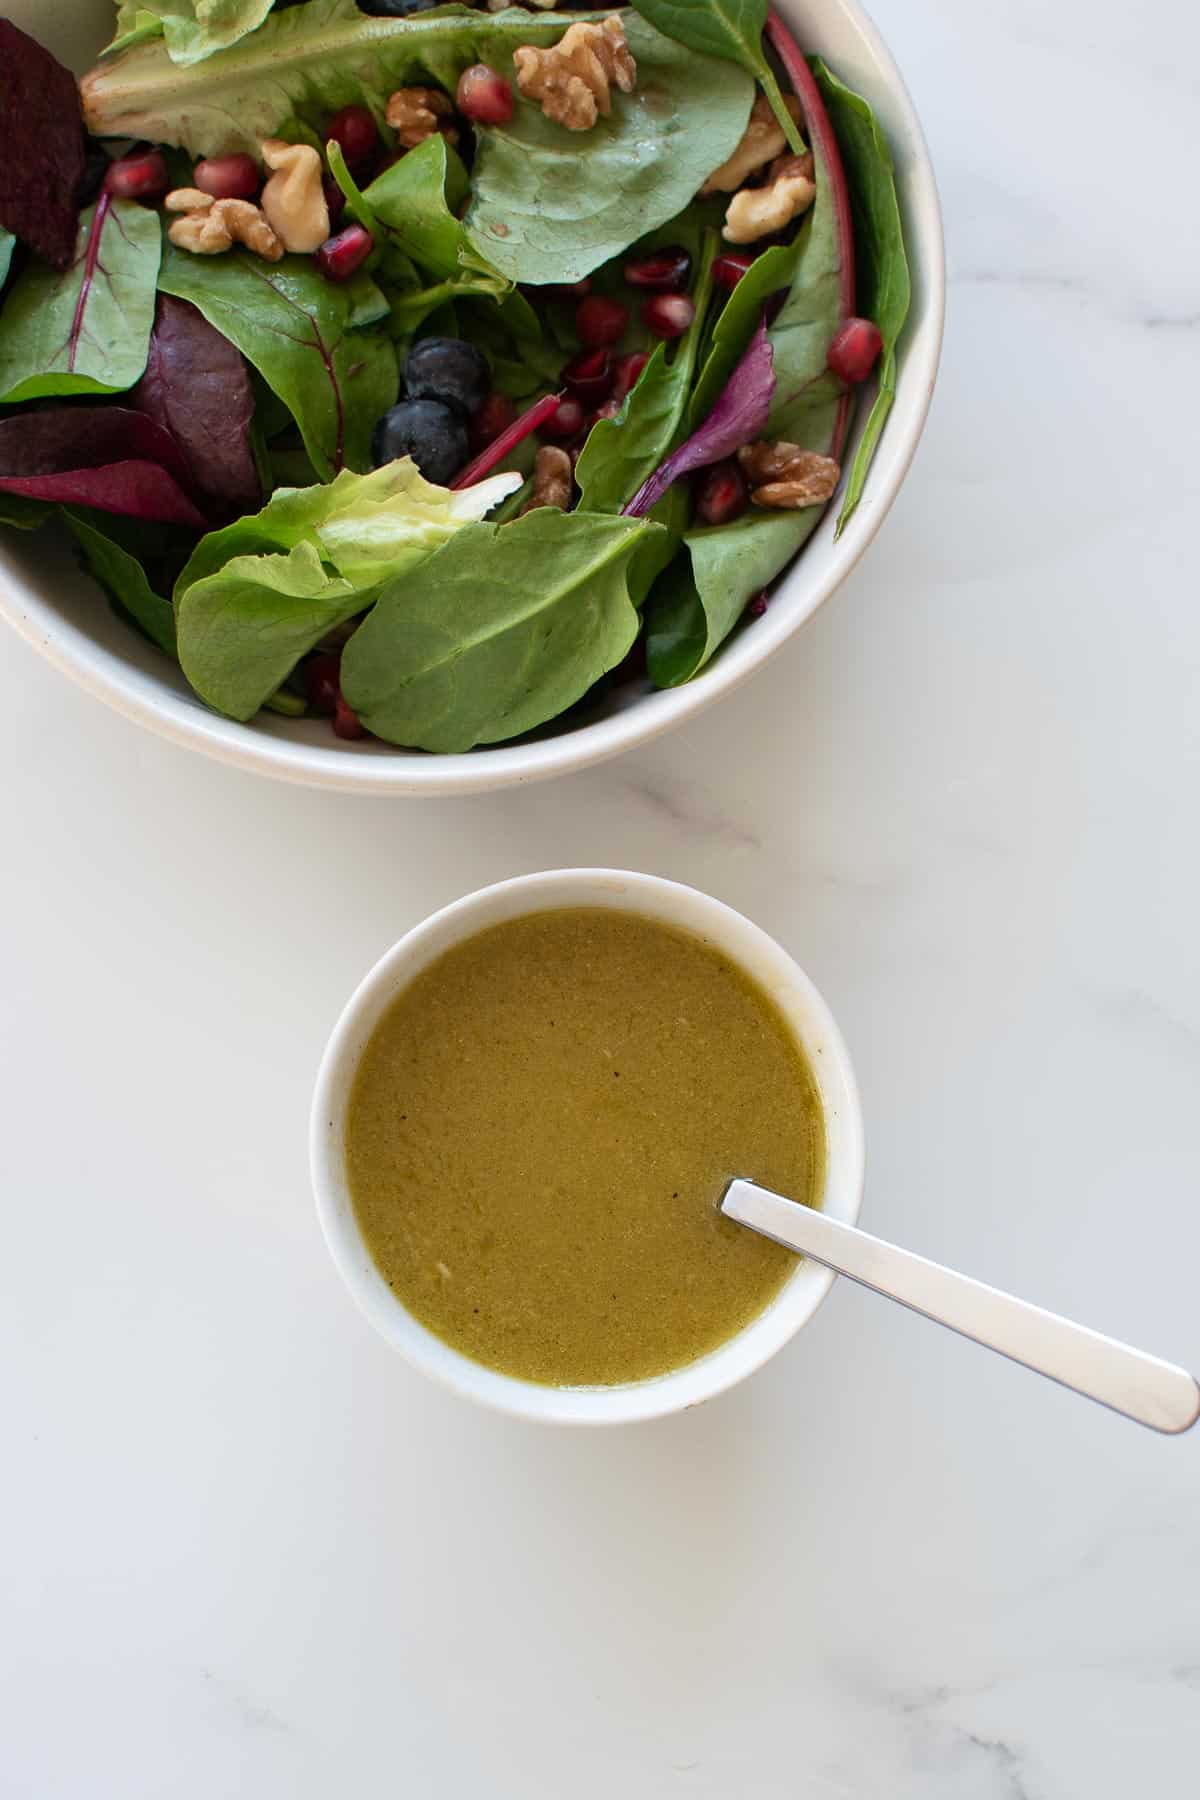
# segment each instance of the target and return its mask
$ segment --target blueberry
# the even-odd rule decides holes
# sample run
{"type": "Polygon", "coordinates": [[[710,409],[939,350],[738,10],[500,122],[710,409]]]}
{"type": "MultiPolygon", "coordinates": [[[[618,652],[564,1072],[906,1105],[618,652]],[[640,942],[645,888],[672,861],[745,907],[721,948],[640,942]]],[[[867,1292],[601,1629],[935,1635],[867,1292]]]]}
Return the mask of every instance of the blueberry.
{"type": "Polygon", "coordinates": [[[372,16],[391,17],[402,17],[412,14],[430,10],[433,6],[443,3],[443,0],[359,0],[359,10],[372,16]]]}
{"type": "Polygon", "coordinates": [[[373,453],[376,468],[410,454],[424,478],[437,485],[447,485],[467,463],[469,451],[466,425],[454,410],[434,400],[409,398],[395,405],[378,421],[373,438],[373,453]]]}
{"type": "Polygon", "coordinates": [[[426,338],[414,346],[408,355],[404,372],[407,391],[412,398],[434,399],[454,408],[466,416],[474,415],[481,407],[491,388],[491,374],[486,358],[474,345],[460,338],[426,338]]]}

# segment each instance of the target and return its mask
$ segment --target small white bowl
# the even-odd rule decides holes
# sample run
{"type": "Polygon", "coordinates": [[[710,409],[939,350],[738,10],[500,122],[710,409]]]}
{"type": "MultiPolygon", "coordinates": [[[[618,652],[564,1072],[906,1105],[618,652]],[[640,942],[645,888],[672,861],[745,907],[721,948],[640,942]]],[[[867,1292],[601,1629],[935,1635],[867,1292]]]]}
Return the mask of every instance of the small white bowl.
{"type": "MultiPolygon", "coordinates": [[[[476,792],[526,783],[600,762],[676,726],[751,675],[809,618],[849,574],[880,527],[906,475],[925,423],[940,356],[945,280],[941,218],[933,172],[917,115],[890,53],[857,0],[778,0],[803,49],[821,53],[841,77],[871,101],[893,150],[913,281],[913,304],[902,344],[896,397],[861,504],[840,539],[834,542],[835,506],[776,588],[768,614],[732,639],[693,682],[665,691],[620,688],[587,717],[550,726],[534,739],[460,755],[434,756],[373,742],[340,743],[324,720],[287,720],[263,714],[245,725],[211,712],[191,692],[179,671],[119,619],[55,531],[0,535],[0,614],[59,669],[124,715],[176,742],[240,767],[290,781],[347,792],[414,795],[476,792]]],[[[6,11],[15,23],[82,70],[112,33],[112,0],[8,0],[6,11]]]]}
{"type": "Polygon", "coordinates": [[[697,1404],[730,1387],[766,1363],[813,1315],[833,1283],[831,1272],[803,1261],[762,1314],[719,1348],[671,1373],[635,1383],[595,1388],[545,1386],[499,1373],[455,1351],[418,1322],[396,1297],[376,1267],[356,1222],[345,1173],[343,1134],[350,1091],[360,1056],[387,1007],[419,972],[457,943],[507,919],[560,908],[597,907],[638,914],[690,931],[724,953],[771,995],[801,1044],[817,1082],[826,1122],[827,1162],[821,1207],[833,1217],[853,1224],[859,1213],[864,1173],[864,1139],[857,1086],[843,1040],[820,994],[790,956],[758,927],[725,904],[696,890],[648,874],[603,870],[563,870],[525,876],[483,889],[446,907],[412,930],[378,962],[358,987],[334,1029],[318,1074],[311,1123],[311,1167],[319,1217],[333,1260],[362,1311],[385,1340],[419,1369],[467,1397],[523,1418],[555,1423],[620,1424],[662,1416],[697,1404]]]}

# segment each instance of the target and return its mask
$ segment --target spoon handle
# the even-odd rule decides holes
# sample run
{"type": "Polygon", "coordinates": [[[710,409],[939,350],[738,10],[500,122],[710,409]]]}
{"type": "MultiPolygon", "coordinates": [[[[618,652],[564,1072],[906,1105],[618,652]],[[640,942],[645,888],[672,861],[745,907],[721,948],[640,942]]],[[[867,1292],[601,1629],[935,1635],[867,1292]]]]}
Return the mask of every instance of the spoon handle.
{"type": "Polygon", "coordinates": [[[1200,1385],[1187,1371],[942,1266],[744,1180],[734,1180],[725,1193],[721,1210],[730,1218],[891,1299],[1146,1426],[1165,1433],[1185,1432],[1200,1418],[1200,1385]]]}

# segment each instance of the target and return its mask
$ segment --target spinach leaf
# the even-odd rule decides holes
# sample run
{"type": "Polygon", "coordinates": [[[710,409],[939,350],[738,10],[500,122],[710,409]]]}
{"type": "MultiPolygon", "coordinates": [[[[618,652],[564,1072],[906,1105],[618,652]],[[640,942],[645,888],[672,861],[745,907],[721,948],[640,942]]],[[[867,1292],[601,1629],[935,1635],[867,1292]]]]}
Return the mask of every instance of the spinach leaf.
{"type": "Polygon", "coordinates": [[[116,37],[107,54],[161,34],[165,36],[167,52],[175,63],[189,65],[231,45],[262,24],[273,4],[273,0],[123,0],[118,12],[116,37]]]}
{"type": "Polygon", "coordinates": [[[12,234],[0,227],[0,289],[2,289],[7,279],[15,245],[15,240],[12,234]]]}
{"type": "Polygon", "coordinates": [[[362,477],[345,471],[329,484],[276,491],[261,512],[208,535],[195,549],[175,587],[181,665],[196,691],[215,708],[238,718],[249,718],[328,631],[366,609],[385,582],[414,567],[521,484],[518,475],[499,476],[458,493],[426,483],[407,457],[362,477]]]}
{"type": "Polygon", "coordinates": [[[673,361],[667,362],[667,346],[660,344],[615,418],[596,422],[577,463],[576,479],[581,491],[581,510],[616,514],[664,460],[682,431],[712,292],[712,267],[720,241],[710,231],[705,237],[695,296],[696,313],[690,328],[676,347],[673,361]]]}
{"type": "Polygon", "coordinates": [[[309,258],[290,257],[269,265],[242,251],[207,260],[168,248],[159,282],[163,291],[190,302],[247,358],[296,419],[313,466],[324,480],[345,468],[364,470],[371,465],[371,435],[376,421],[396,399],[398,373],[394,348],[382,334],[368,330],[349,332],[355,303],[351,291],[323,279],[309,258]]]}
{"type": "Polygon", "coordinates": [[[473,244],[458,216],[469,195],[469,179],[460,158],[436,132],[378,177],[364,193],[358,191],[337,144],[327,146],[331,170],[347,198],[349,212],[372,233],[380,250],[378,274],[391,291],[390,310],[397,336],[408,336],[440,306],[471,298],[492,299],[504,305],[510,323],[524,334],[539,335],[540,328],[529,304],[513,291],[513,283],[494,268],[473,244]],[[422,285],[422,270],[436,278],[432,284],[422,285]]]}
{"type": "MultiPolygon", "coordinates": [[[[382,121],[389,95],[411,80],[433,81],[453,93],[461,71],[477,61],[510,70],[512,50],[522,44],[551,45],[576,18],[594,18],[594,14],[564,13],[542,18],[514,8],[500,15],[448,8],[401,18],[374,17],[360,11],[354,0],[307,0],[307,4],[275,9],[255,33],[201,61],[182,68],[172,60],[163,40],[138,43],[106,57],[81,82],[85,122],[93,137],[135,139],[180,146],[196,157],[244,149],[258,157],[262,140],[297,125],[313,134],[322,133],[331,114],[348,103],[366,105],[382,121]]],[[[145,0],[138,0],[137,12],[145,13],[145,0]]]]}
{"type": "Polygon", "coordinates": [[[686,555],[678,558],[654,589],[648,609],[647,664],[651,679],[660,687],[673,687],[694,677],[741,619],[748,600],[775,578],[800,549],[819,523],[822,509],[813,507],[797,512],[752,511],[731,524],[688,532],[684,539],[686,555]]]}
{"type": "Polygon", "coordinates": [[[811,67],[836,129],[848,176],[854,231],[861,314],[875,321],[884,340],[876,395],[848,475],[837,530],[839,535],[860,501],[872,460],[895,397],[897,343],[909,313],[911,285],[889,146],[868,103],[844,85],[819,58],[813,58],[811,67]]]}
{"type": "Polygon", "coordinates": [[[628,653],[640,626],[629,588],[630,562],[658,527],[647,522],[542,508],[504,526],[470,525],[412,575],[390,584],[344,651],[341,668],[343,693],[371,731],[388,741],[434,751],[457,752],[514,737],[562,713],[628,653]]]}
{"type": "Polygon", "coordinates": [[[127,612],[150,640],[174,661],[177,657],[175,618],[171,602],[153,591],[141,562],[89,520],[69,509],[64,509],[63,518],[79,544],[91,574],[123,611],[127,612]]]}
{"type": "Polygon", "coordinates": [[[793,152],[799,154],[804,147],[796,126],[783,101],[776,78],[763,50],[762,37],[767,17],[767,0],[633,0],[638,11],[661,32],[696,51],[738,64],[760,83],[793,152]]]}
{"type": "Polygon", "coordinates": [[[62,274],[39,262],[30,263],[7,296],[0,319],[0,401],[10,403],[43,397],[117,392],[130,388],[144,372],[155,307],[155,285],[161,254],[161,229],[157,214],[135,203],[106,195],[81,215],[74,263],[62,274]]]}
{"type": "Polygon", "coordinates": [[[473,173],[474,198],[466,219],[467,229],[492,262],[513,279],[535,284],[574,283],[686,208],[705,178],[741,139],[754,93],[748,77],[711,57],[692,53],[632,15],[626,15],[627,38],[638,65],[637,92],[615,98],[613,112],[588,131],[585,154],[573,135],[526,103],[518,107],[510,124],[482,134],[473,173]]]}
{"type": "MultiPolygon", "coordinates": [[[[546,119],[537,106],[520,101],[510,124],[480,133],[466,231],[485,260],[509,279],[539,284],[576,281],[650,229],[680,214],[709,172],[730,154],[743,134],[754,86],[740,68],[690,51],[631,15],[627,34],[639,66],[638,92],[616,98],[613,113],[588,132],[585,155],[577,135],[546,119]]],[[[476,61],[510,71],[516,46],[554,44],[576,18],[594,21],[594,13],[536,16],[516,8],[497,14],[446,9],[395,20],[367,16],[350,0],[308,0],[307,4],[277,11],[251,37],[186,69],[174,65],[161,42],[142,44],[100,64],[82,82],[85,116],[93,136],[137,138],[183,146],[194,155],[245,149],[257,155],[262,139],[298,127],[321,132],[331,112],[348,103],[367,104],[381,119],[390,93],[410,80],[434,80],[452,93],[461,72],[476,61]]]]}

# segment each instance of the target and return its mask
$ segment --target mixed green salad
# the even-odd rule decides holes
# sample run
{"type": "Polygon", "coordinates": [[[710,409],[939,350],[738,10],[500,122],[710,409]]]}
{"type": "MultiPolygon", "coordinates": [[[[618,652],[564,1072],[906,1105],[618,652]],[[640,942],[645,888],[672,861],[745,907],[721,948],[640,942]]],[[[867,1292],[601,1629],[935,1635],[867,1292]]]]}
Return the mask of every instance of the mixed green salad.
{"type": "Polygon", "coordinates": [[[244,721],[261,710],[328,716],[336,733],[444,753],[513,739],[581,706],[613,682],[687,682],[753,616],[836,496],[839,530],[859,502],[892,399],[910,285],[888,147],[869,106],[816,56],[806,56],[766,0],[640,0],[624,9],[367,0],[121,0],[113,43],[81,83],[17,26],[0,18],[0,525],[25,531],[58,517],[109,598],[217,711],[244,721]],[[842,467],[855,396],[870,379],[870,409],[852,461],[842,467]]]}

